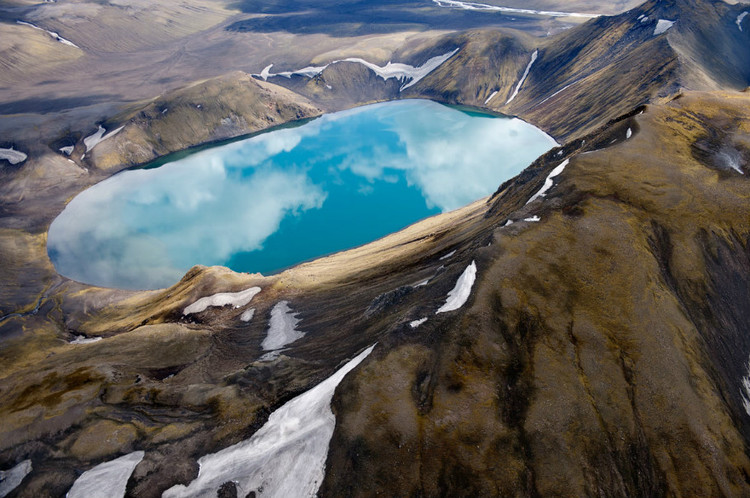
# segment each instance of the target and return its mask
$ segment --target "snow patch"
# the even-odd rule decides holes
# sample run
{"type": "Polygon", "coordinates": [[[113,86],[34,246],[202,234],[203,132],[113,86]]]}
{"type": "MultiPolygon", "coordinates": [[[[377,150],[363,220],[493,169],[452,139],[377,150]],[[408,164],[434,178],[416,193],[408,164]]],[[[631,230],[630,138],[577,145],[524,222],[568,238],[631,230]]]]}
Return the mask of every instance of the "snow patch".
{"type": "Polygon", "coordinates": [[[374,345],[365,350],[320,384],[285,404],[270,415],[267,422],[250,438],[213,454],[205,455],[198,460],[199,468],[198,477],[187,486],[177,485],[163,492],[163,498],[173,498],[203,496],[216,496],[219,488],[224,482],[233,481],[237,487],[237,496],[248,496],[252,491],[270,497],[315,497],[323,480],[326,459],[330,442],[335,426],[335,416],[329,407],[336,388],[346,375],[363,361],[373,351],[374,345]]]}
{"type": "Polygon", "coordinates": [[[17,24],[26,26],[42,31],[46,33],[50,36],[56,41],[61,43],[65,45],[80,49],[81,48],[70,41],[60,36],[58,33],[46,30],[31,23],[19,20],[16,20],[17,24]]]}
{"type": "Polygon", "coordinates": [[[453,256],[456,252],[456,250],[454,250],[450,252],[439,258],[439,260],[444,260],[449,258],[453,256]]]}
{"type": "Polygon", "coordinates": [[[527,218],[524,219],[525,222],[538,222],[542,219],[539,216],[535,215],[534,216],[527,218]]]}
{"type": "Polygon", "coordinates": [[[428,284],[430,279],[427,279],[413,285],[412,287],[416,288],[424,286],[428,284]]]}
{"type": "Polygon", "coordinates": [[[626,132],[626,139],[630,139],[632,135],[632,129],[630,128],[628,128],[626,132]]]}
{"type": "Polygon", "coordinates": [[[544,185],[528,200],[526,204],[528,204],[540,197],[544,197],[547,191],[554,185],[553,178],[557,176],[562,172],[569,162],[570,160],[566,159],[551,171],[545,180],[544,185]]]}
{"type": "Polygon", "coordinates": [[[743,31],[741,23],[748,14],[748,11],[745,11],[738,15],[738,16],[736,20],[736,23],[740,31],[743,31]]]}
{"type": "Polygon", "coordinates": [[[292,75],[298,75],[307,77],[312,78],[320,73],[329,66],[327,64],[323,66],[310,66],[294,71],[277,73],[276,76],[282,76],[290,79],[292,75]]]}
{"type": "Polygon", "coordinates": [[[514,222],[510,219],[509,218],[503,226],[504,227],[506,227],[512,225],[514,222]]]}
{"type": "Polygon", "coordinates": [[[4,159],[10,162],[10,164],[15,165],[20,163],[26,160],[28,156],[24,153],[20,151],[14,150],[13,147],[8,149],[4,148],[0,148],[0,160],[4,159]]]}
{"type": "Polygon", "coordinates": [[[65,498],[121,498],[125,496],[127,482],[136,466],[140,463],[144,456],[144,451],[136,451],[110,461],[102,463],[83,473],[75,482],[67,494],[65,498]]]}
{"type": "Polygon", "coordinates": [[[395,63],[389,62],[382,67],[359,58],[349,58],[342,60],[346,62],[357,62],[369,68],[386,81],[391,78],[395,78],[406,83],[402,85],[399,91],[402,91],[414,85],[458,52],[460,48],[456,48],[454,51],[438,56],[432,57],[420,66],[416,67],[402,63],[395,63]]]}
{"type": "Polygon", "coordinates": [[[746,368],[748,373],[741,379],[742,389],[740,389],[740,393],[742,400],[743,406],[747,414],[750,415],[750,358],[746,368]]]}
{"type": "Polygon", "coordinates": [[[540,105],[546,102],[557,95],[561,93],[568,88],[573,85],[577,83],[582,80],[577,80],[565,86],[540,102],[535,107],[540,105]]]}
{"type": "Polygon", "coordinates": [[[420,326],[420,325],[424,323],[429,319],[426,317],[420,319],[412,321],[409,324],[411,328],[416,328],[420,326]]]}
{"type": "Polygon", "coordinates": [[[464,271],[458,279],[453,289],[448,293],[448,297],[444,305],[438,309],[437,313],[453,311],[463,306],[467,301],[476,278],[476,272],[477,270],[475,261],[473,261],[464,271]]]}
{"type": "Polygon", "coordinates": [[[255,309],[256,308],[251,308],[242,313],[241,317],[240,315],[240,320],[244,322],[248,322],[254,317],[255,309]]]}
{"type": "Polygon", "coordinates": [[[209,307],[222,307],[228,305],[233,305],[235,309],[247,305],[261,290],[261,287],[254,286],[242,291],[231,293],[219,293],[199,299],[192,304],[186,307],[183,311],[183,315],[187,315],[204,311],[209,307]]]}
{"type": "Polygon", "coordinates": [[[270,64],[264,68],[258,76],[259,76],[265,81],[267,81],[268,77],[271,75],[270,70],[274,64],[270,64]]]}
{"type": "Polygon", "coordinates": [[[97,342],[103,339],[102,337],[91,337],[89,338],[85,336],[81,335],[76,335],[74,340],[70,341],[69,344],[88,344],[92,343],[97,342]]]}
{"type": "Polygon", "coordinates": [[[654,32],[654,36],[660,35],[665,32],[672,27],[675,22],[669,20],[659,19],[655,28],[654,32]]]}
{"type": "MultiPolygon", "coordinates": [[[[431,58],[422,65],[417,67],[402,63],[395,63],[389,62],[384,66],[379,66],[360,58],[350,58],[334,61],[330,64],[322,66],[310,66],[294,71],[287,71],[276,73],[271,73],[270,70],[273,64],[268,65],[258,74],[252,74],[261,78],[265,81],[270,77],[279,76],[290,78],[294,75],[298,75],[312,78],[318,75],[330,65],[336,64],[340,62],[352,62],[361,64],[370,69],[385,80],[395,78],[404,82],[399,91],[402,91],[415,84],[455,54],[459,49],[457,48],[451,52],[431,58]]],[[[333,89],[328,85],[325,86],[329,89],[333,89]]]]}
{"type": "Polygon", "coordinates": [[[484,101],[484,105],[487,105],[492,98],[493,98],[497,95],[498,91],[493,91],[488,98],[484,101]]]}
{"type": "Polygon", "coordinates": [[[530,61],[527,66],[524,72],[513,93],[506,103],[506,105],[513,101],[517,95],[521,87],[528,75],[530,70],[538,55],[538,50],[536,50],[532,53],[530,61]]]}
{"type": "Polygon", "coordinates": [[[306,333],[296,330],[296,327],[300,320],[297,318],[297,314],[292,312],[291,308],[288,305],[288,301],[281,301],[274,306],[271,312],[271,317],[267,334],[261,345],[264,350],[276,350],[303,337],[306,333]]]}
{"type": "Polygon", "coordinates": [[[434,3],[441,7],[457,8],[467,10],[494,12],[501,12],[523,14],[528,14],[552,17],[572,17],[595,18],[600,16],[598,14],[576,13],[572,12],[544,11],[506,7],[484,4],[480,3],[455,0],[433,0],[434,3]]]}
{"type": "Polygon", "coordinates": [[[86,154],[97,145],[103,141],[115,135],[121,131],[124,127],[124,125],[110,132],[105,134],[106,130],[99,124],[97,132],[83,139],[84,144],[86,147],[86,154]]]}
{"type": "Polygon", "coordinates": [[[24,460],[10,469],[5,471],[0,471],[0,497],[5,497],[20,485],[23,480],[32,470],[32,464],[31,460],[24,460]]]}
{"type": "Polygon", "coordinates": [[[74,149],[74,145],[71,145],[67,146],[59,148],[59,151],[64,154],[68,156],[70,156],[72,153],[74,149]]]}

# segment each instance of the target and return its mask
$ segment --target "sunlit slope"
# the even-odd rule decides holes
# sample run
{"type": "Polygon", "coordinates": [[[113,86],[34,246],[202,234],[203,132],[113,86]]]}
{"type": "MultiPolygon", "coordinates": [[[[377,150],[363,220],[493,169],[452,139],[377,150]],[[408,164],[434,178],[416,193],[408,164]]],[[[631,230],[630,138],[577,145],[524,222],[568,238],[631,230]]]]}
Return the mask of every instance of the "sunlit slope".
{"type": "MultiPolygon", "coordinates": [[[[529,205],[542,219],[537,223],[496,228],[491,253],[477,260],[478,277],[468,310],[449,320],[429,320],[415,332],[390,335],[372,361],[343,383],[336,411],[340,424],[332,443],[323,495],[362,495],[374,488],[386,494],[513,495],[596,495],[635,496],[667,494],[740,496],[750,492],[744,476],[750,467],[744,448],[750,435],[743,382],[750,350],[750,277],[750,194],[747,95],[696,94],[625,120],[587,138],[588,147],[579,141],[564,148],[569,163],[545,198],[529,205]],[[705,145],[718,122],[731,123],[719,142],[742,157],[741,172],[719,162],[720,148],[705,145]]],[[[523,177],[506,185],[493,201],[492,216],[501,227],[539,186],[540,174],[526,184],[523,177]]],[[[563,159],[550,154],[538,165],[547,173],[563,159]]]]}

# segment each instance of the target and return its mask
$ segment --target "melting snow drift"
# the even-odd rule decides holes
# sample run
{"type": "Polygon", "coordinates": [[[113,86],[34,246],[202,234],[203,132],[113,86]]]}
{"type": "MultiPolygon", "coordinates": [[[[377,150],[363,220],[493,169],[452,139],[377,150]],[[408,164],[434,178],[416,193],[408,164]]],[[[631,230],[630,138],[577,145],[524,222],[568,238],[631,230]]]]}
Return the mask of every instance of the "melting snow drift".
{"type": "Polygon", "coordinates": [[[429,319],[426,317],[420,319],[412,321],[409,324],[411,328],[416,328],[418,327],[427,321],[429,319]]]}
{"type": "Polygon", "coordinates": [[[343,378],[372,352],[374,345],[369,347],[323,382],[301,395],[291,400],[271,414],[267,422],[251,438],[212,454],[201,457],[198,461],[200,467],[198,477],[187,486],[177,485],[165,491],[162,498],[173,498],[199,496],[215,496],[220,486],[225,482],[233,481],[237,487],[237,496],[245,496],[262,488],[262,497],[314,497],[323,481],[328,448],[335,426],[335,417],[329,406],[336,388],[343,378]]]}
{"type": "Polygon", "coordinates": [[[451,52],[439,56],[433,57],[420,66],[416,67],[402,63],[395,63],[389,62],[382,67],[359,58],[349,58],[341,60],[337,60],[328,65],[320,66],[309,66],[299,70],[276,73],[271,73],[270,70],[273,64],[267,66],[258,74],[253,75],[266,80],[270,77],[277,76],[282,76],[290,79],[292,75],[298,75],[311,78],[319,74],[330,65],[342,62],[352,62],[364,65],[385,80],[395,78],[404,82],[399,91],[401,91],[415,84],[455,54],[459,49],[457,48],[451,52]]]}
{"type": "Polygon", "coordinates": [[[16,24],[27,26],[45,32],[50,36],[56,41],[68,46],[76,48],[81,48],[76,45],[70,41],[58,35],[58,33],[46,30],[31,23],[23,21],[18,20],[16,24]]]}
{"type": "Polygon", "coordinates": [[[255,308],[251,308],[242,313],[240,320],[244,322],[249,322],[253,317],[255,312],[255,308]]]}
{"type": "Polygon", "coordinates": [[[552,170],[545,180],[544,185],[528,200],[526,204],[528,204],[540,197],[544,197],[547,191],[554,185],[553,178],[557,176],[562,172],[569,162],[569,160],[567,159],[552,170]]]}
{"type": "Polygon", "coordinates": [[[470,296],[471,290],[475,281],[477,271],[475,261],[473,261],[464,271],[458,279],[453,289],[448,293],[448,297],[445,303],[436,313],[447,312],[458,309],[464,305],[470,296]]]}
{"type": "Polygon", "coordinates": [[[743,31],[742,26],[742,22],[744,18],[748,15],[748,11],[745,11],[738,15],[738,16],[736,20],[736,23],[740,31],[743,31]]]}
{"type": "Polygon", "coordinates": [[[24,478],[31,472],[32,468],[31,460],[25,460],[6,471],[0,471],[0,497],[5,497],[21,484],[24,478]]]}
{"type": "Polygon", "coordinates": [[[276,350],[303,337],[305,333],[295,329],[300,320],[296,316],[288,305],[288,301],[281,301],[274,306],[271,312],[271,317],[268,330],[267,335],[261,345],[264,350],[276,350]]]}
{"type": "Polygon", "coordinates": [[[8,149],[0,148],[0,160],[4,159],[9,161],[13,165],[17,164],[26,160],[28,156],[25,153],[15,150],[12,147],[8,149]]]}
{"type": "Polygon", "coordinates": [[[655,28],[654,32],[654,36],[661,34],[665,32],[672,27],[675,22],[669,20],[659,19],[655,28]]]}
{"type": "Polygon", "coordinates": [[[232,293],[219,293],[209,296],[201,298],[192,304],[186,307],[183,311],[183,315],[187,315],[204,311],[209,307],[222,307],[228,305],[233,305],[235,309],[247,305],[261,290],[261,287],[254,286],[243,291],[232,293]]]}
{"type": "Polygon", "coordinates": [[[538,50],[536,50],[532,53],[530,61],[527,66],[524,72],[513,93],[506,103],[506,105],[513,101],[517,95],[521,87],[528,75],[530,70],[538,55],[538,50]]]}
{"type": "Polygon", "coordinates": [[[600,16],[596,14],[576,13],[571,12],[543,11],[497,6],[473,2],[469,2],[454,0],[433,0],[434,3],[441,7],[446,7],[457,8],[467,10],[494,12],[501,12],[521,14],[528,14],[552,17],[572,17],[595,18],[600,16]]]}
{"type": "Polygon", "coordinates": [[[105,135],[105,129],[99,124],[97,132],[83,139],[86,150],[87,153],[97,145],[103,141],[115,135],[121,131],[124,127],[124,125],[110,132],[105,135]]]}
{"type": "Polygon", "coordinates": [[[86,336],[80,335],[76,335],[74,340],[70,341],[69,344],[88,344],[92,343],[97,342],[103,339],[102,337],[95,337],[87,338],[86,336]]]}
{"type": "Polygon", "coordinates": [[[110,461],[102,463],[85,472],[75,481],[65,498],[120,498],[124,497],[128,480],[135,468],[144,456],[144,451],[136,451],[110,461]]]}

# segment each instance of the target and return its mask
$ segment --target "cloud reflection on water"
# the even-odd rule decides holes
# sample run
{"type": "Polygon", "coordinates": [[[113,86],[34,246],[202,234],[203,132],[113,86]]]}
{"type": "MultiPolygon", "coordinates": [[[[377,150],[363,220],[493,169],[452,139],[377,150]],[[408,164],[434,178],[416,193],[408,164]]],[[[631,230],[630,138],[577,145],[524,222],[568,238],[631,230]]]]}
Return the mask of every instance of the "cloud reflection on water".
{"type": "MultiPolygon", "coordinates": [[[[203,151],[155,169],[127,171],[98,184],[76,197],[52,225],[49,234],[49,253],[60,273],[83,282],[127,288],[157,288],[173,284],[194,264],[223,264],[235,254],[263,249],[264,242],[279,229],[284,220],[313,210],[324,209],[327,198],[352,192],[364,197],[378,196],[378,185],[392,185],[403,182],[403,195],[422,195],[425,210],[413,215],[412,222],[432,212],[453,210],[493,192],[502,181],[516,174],[540,154],[555,144],[551,138],[521,120],[471,116],[456,110],[428,101],[404,101],[360,108],[326,116],[296,128],[279,130],[235,143],[203,151]]],[[[399,198],[382,198],[383,209],[399,209],[399,198]]],[[[313,230],[324,238],[326,230],[346,231],[346,227],[320,227],[313,230]]],[[[303,240],[288,240],[288,244],[305,245],[303,240]]],[[[368,213],[361,213],[360,219],[367,224],[368,213]]],[[[372,240],[386,234],[374,232],[372,240]]]]}

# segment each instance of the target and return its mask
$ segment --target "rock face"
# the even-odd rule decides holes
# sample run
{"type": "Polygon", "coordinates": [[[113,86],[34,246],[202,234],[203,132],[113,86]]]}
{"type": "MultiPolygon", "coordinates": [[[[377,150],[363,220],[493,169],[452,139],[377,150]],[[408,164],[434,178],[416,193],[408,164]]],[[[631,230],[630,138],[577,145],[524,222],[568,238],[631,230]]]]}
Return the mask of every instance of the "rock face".
{"type": "MultiPolygon", "coordinates": [[[[126,455],[143,454],[128,481],[126,495],[149,497],[197,478],[199,458],[251,438],[277,408],[323,381],[372,343],[375,350],[335,389],[332,406],[336,421],[319,494],[324,495],[750,496],[750,371],[750,93],[730,90],[748,84],[747,36],[735,23],[742,6],[687,1],[651,2],[619,16],[599,18],[544,42],[513,32],[480,30],[453,34],[404,49],[402,61],[416,65],[458,47],[458,53],[401,95],[477,105],[518,114],[550,130],[564,145],[545,154],[486,200],[422,222],[371,244],[304,264],[274,276],[237,274],[222,268],[194,268],[173,288],[144,293],[86,287],[56,275],[45,253],[45,228],[66,197],[119,169],[203,142],[220,140],[336,108],[398,96],[401,84],[375,76],[360,64],[337,63],[314,78],[278,78],[288,89],[238,73],[199,83],[111,116],[102,126],[122,131],[96,146],[81,165],[57,156],[35,157],[37,146],[22,167],[1,170],[0,273],[5,283],[0,295],[0,469],[31,468],[14,493],[19,496],[64,496],[82,473],[126,455]],[[304,335],[269,357],[263,349],[273,310],[286,301],[304,335]],[[254,291],[251,303],[190,307],[205,297],[254,291]],[[461,307],[437,313],[461,287],[461,307]],[[675,21],[664,33],[655,34],[659,19],[675,21]]],[[[219,494],[237,494],[236,484],[222,483],[219,494]]],[[[79,149],[85,132],[70,134],[79,149]]]]}

